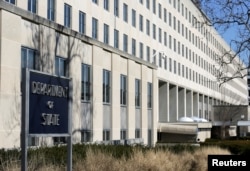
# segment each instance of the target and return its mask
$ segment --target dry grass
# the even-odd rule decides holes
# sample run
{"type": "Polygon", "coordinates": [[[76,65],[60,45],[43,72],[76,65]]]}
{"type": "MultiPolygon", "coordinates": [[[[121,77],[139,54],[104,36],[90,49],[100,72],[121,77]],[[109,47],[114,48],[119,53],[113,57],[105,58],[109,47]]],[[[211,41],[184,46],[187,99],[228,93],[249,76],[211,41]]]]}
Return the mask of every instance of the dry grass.
{"type": "MultiPolygon", "coordinates": [[[[230,154],[230,152],[224,149],[217,147],[203,147],[198,149],[193,152],[184,151],[177,154],[167,150],[148,150],[143,152],[142,150],[136,149],[131,157],[126,159],[125,157],[120,158],[116,158],[103,152],[99,151],[93,151],[91,148],[87,150],[86,155],[87,156],[85,160],[81,159],[78,160],[73,163],[73,171],[132,171],[143,171],[141,170],[153,171],[203,171],[207,170],[207,160],[208,154],[230,154]]],[[[42,155],[37,158],[35,158],[30,161],[28,171],[57,171],[66,170],[65,166],[46,165],[42,155]]],[[[13,161],[9,163],[4,168],[0,168],[0,170],[9,171],[15,171],[20,170],[20,162],[13,161]]]]}

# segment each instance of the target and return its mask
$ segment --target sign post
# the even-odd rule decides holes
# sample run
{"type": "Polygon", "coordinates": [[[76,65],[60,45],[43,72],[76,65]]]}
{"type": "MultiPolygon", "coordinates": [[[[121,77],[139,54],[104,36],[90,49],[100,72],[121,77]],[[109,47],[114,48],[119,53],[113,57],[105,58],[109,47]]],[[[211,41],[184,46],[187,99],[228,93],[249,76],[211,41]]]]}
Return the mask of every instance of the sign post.
{"type": "Polygon", "coordinates": [[[67,151],[68,155],[67,159],[68,165],[67,170],[70,171],[72,170],[72,147],[71,112],[72,96],[71,91],[71,87],[72,87],[70,79],[67,78],[54,76],[43,73],[25,68],[22,73],[23,73],[23,81],[24,85],[22,87],[22,103],[23,101],[22,110],[21,146],[22,150],[22,171],[27,171],[27,155],[28,137],[67,137],[68,150],[67,151]]]}

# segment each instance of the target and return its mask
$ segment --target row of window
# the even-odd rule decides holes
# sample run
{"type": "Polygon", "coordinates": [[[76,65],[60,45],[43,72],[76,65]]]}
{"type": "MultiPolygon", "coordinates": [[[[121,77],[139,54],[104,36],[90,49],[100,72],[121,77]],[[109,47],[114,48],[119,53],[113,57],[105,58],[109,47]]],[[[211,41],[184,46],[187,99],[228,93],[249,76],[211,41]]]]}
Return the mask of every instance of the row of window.
{"type": "MultiPolygon", "coordinates": [[[[90,101],[91,99],[91,66],[86,64],[82,64],[82,75],[81,80],[82,78],[81,87],[81,99],[84,101],[90,101]]],[[[36,69],[36,51],[28,48],[22,47],[21,52],[22,60],[21,64],[22,68],[26,67],[32,69],[36,69]]],[[[111,103],[111,72],[107,70],[103,69],[103,103],[107,103],[107,104],[111,103]]],[[[55,61],[55,74],[59,76],[67,76],[67,63],[65,58],[63,58],[56,56],[55,61]]],[[[120,79],[120,104],[123,105],[127,105],[127,76],[121,74],[120,79]]],[[[141,87],[140,80],[136,78],[135,83],[135,105],[136,107],[140,107],[141,103],[141,87]]],[[[148,83],[148,108],[152,108],[152,83],[148,83]]]]}
{"type": "MultiPolygon", "coordinates": [[[[218,62],[218,55],[213,52],[206,44],[201,41],[199,37],[195,35],[186,27],[184,32],[184,26],[178,19],[178,32],[182,34],[188,40],[191,42],[214,60],[218,62]]],[[[167,46],[167,36],[169,38],[168,46],[180,55],[184,56],[184,52],[186,55],[187,59],[189,54],[189,60],[192,61],[190,48],[188,54],[188,47],[186,47],[174,38],[172,42],[172,36],[166,34],[168,33],[164,31],[162,35],[162,29],[158,27],[158,38],[160,43],[162,43],[162,37],[165,46],[167,46]],[[186,53],[184,51],[186,50],[186,53]]],[[[199,57],[199,62],[197,62],[197,54],[196,54],[194,59],[194,52],[193,53],[193,63],[203,68],[207,71],[215,76],[219,71],[212,71],[212,65],[204,59],[199,57]],[[196,58],[196,63],[194,60],[196,58]],[[202,64],[204,60],[204,65],[202,64]],[[205,66],[209,65],[209,67],[205,66]]],[[[64,3],[64,25],[67,27],[71,27],[72,10],[70,5],[64,3]]],[[[55,0],[47,0],[47,7],[48,11],[47,16],[49,20],[54,20],[55,6],[55,0]]],[[[85,34],[86,20],[86,15],[83,11],[79,11],[79,32],[85,34]]],[[[98,19],[92,17],[92,36],[94,39],[98,39],[98,19]]],[[[103,40],[104,43],[109,44],[109,25],[105,24],[104,23],[103,40]]],[[[28,10],[36,14],[37,4],[37,0],[28,0],[28,10]]],[[[119,31],[116,29],[114,29],[114,47],[119,49],[119,31]]],[[[136,44],[137,44],[136,39],[132,38],[131,43],[131,54],[135,56],[137,55],[136,44]]],[[[128,35],[123,34],[123,51],[128,52],[128,35]]],[[[169,25],[172,26],[172,17],[173,19],[173,26],[176,30],[176,17],[169,12],[169,25]]],[[[143,59],[144,57],[144,44],[141,42],[139,42],[139,57],[143,59]]],[[[136,11],[132,8],[132,25],[136,28],[136,11]]],[[[196,21],[195,17],[191,17],[191,13],[188,18],[187,11],[186,13],[185,18],[190,20],[188,21],[194,25],[196,25],[196,21]]],[[[128,6],[124,3],[124,20],[127,21],[128,17],[128,6]]],[[[146,60],[150,61],[151,55],[149,46],[146,46],[146,60]]],[[[150,21],[146,19],[146,34],[150,36],[150,21]]],[[[143,30],[143,16],[139,14],[139,27],[142,32],[143,30]]],[[[117,0],[114,3],[116,14],[119,14],[119,1],[117,0]]],[[[152,26],[153,32],[152,34],[154,39],[156,39],[156,26],[154,23],[152,26]]],[[[107,0],[103,2],[105,9],[109,9],[109,1],[107,0]]],[[[167,22],[167,11],[164,7],[164,22],[167,22]]],[[[160,2],[158,6],[159,12],[159,16],[161,19],[161,6],[160,2]]],[[[14,0],[8,0],[8,2],[16,4],[14,0]]],[[[146,2],[147,8],[151,9],[150,8],[149,2],[146,2]]],[[[178,0],[178,12],[180,12],[179,7],[180,2],[178,0]]],[[[173,2],[174,8],[176,8],[176,3],[173,2]]],[[[153,1],[153,6],[155,9],[155,1],[153,1]]],[[[184,9],[182,6],[182,12],[184,9]]],[[[155,60],[153,62],[157,63],[155,60]]],[[[184,12],[181,13],[184,15],[184,12]]],[[[143,4],[143,2],[140,3],[143,4]]]]}
{"type": "MultiPolygon", "coordinates": [[[[81,95],[81,99],[87,102],[91,100],[91,66],[86,64],[82,64],[82,74],[81,95]]],[[[37,51],[29,48],[21,47],[21,67],[24,68],[37,69],[36,62],[37,51]]],[[[103,70],[103,103],[111,103],[111,72],[107,70],[103,70]]],[[[120,104],[127,106],[127,76],[121,74],[120,79],[120,104]]],[[[59,76],[67,76],[66,69],[66,59],[59,57],[55,57],[55,74],[59,76]]],[[[140,108],[141,102],[140,104],[141,98],[141,84],[139,79],[135,79],[135,106],[140,108]]],[[[92,141],[92,130],[83,130],[81,134],[82,142],[88,142],[92,141]]],[[[152,83],[148,83],[148,108],[152,108],[152,83]]],[[[54,144],[66,143],[66,137],[57,137],[53,138],[54,144]]],[[[110,141],[110,130],[104,129],[103,132],[103,141],[110,141]]],[[[38,139],[33,137],[33,138],[29,139],[29,145],[38,145],[38,139]]],[[[121,139],[127,139],[127,129],[121,129],[121,139]]],[[[136,128],[135,133],[135,138],[141,138],[141,130],[136,128]]]]}

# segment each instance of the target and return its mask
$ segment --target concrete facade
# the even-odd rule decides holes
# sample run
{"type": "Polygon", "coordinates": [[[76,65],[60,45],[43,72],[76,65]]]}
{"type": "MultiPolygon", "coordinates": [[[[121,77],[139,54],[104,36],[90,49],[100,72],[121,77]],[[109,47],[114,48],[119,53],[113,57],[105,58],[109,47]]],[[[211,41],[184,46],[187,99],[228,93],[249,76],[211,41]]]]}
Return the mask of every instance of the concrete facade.
{"type": "MultiPolygon", "coordinates": [[[[216,80],[215,72],[217,65],[216,55],[220,55],[223,48],[228,49],[229,47],[213,28],[203,26],[196,27],[195,20],[202,22],[201,13],[191,0],[154,1],[132,1],[124,0],[118,2],[116,9],[114,1],[94,1],[56,0],[53,7],[54,19],[48,18],[48,1],[35,1],[37,10],[33,13],[27,9],[28,0],[16,0],[14,4],[1,0],[0,5],[0,109],[0,137],[6,141],[0,141],[0,148],[20,147],[21,109],[21,87],[22,49],[34,52],[35,56],[34,69],[47,73],[54,74],[56,69],[55,60],[57,56],[66,61],[66,76],[72,78],[73,86],[72,127],[73,137],[73,143],[85,142],[84,137],[87,136],[88,142],[95,142],[120,140],[123,133],[125,139],[143,139],[144,144],[153,145],[157,142],[157,123],[177,122],[182,117],[198,117],[210,120],[213,113],[213,104],[247,104],[247,94],[246,79],[236,79],[229,82],[220,87],[216,80]],[[90,66],[90,99],[86,101],[81,99],[82,89],[82,64],[90,66]],[[104,103],[103,70],[110,72],[110,99],[109,103],[104,103]],[[120,102],[121,90],[121,75],[126,76],[126,104],[122,106],[120,102]],[[84,13],[84,33],[79,32],[79,15],[84,13]],[[68,6],[70,26],[65,26],[65,10],[68,6]],[[140,81],[138,93],[135,86],[135,79],[140,81]],[[139,98],[139,107],[135,103],[135,93],[139,98]],[[152,87],[150,94],[148,90],[149,82],[152,87]],[[88,134],[81,134],[86,130],[88,134]]],[[[31,145],[53,144],[53,140],[49,138],[38,138],[31,145]]]]}

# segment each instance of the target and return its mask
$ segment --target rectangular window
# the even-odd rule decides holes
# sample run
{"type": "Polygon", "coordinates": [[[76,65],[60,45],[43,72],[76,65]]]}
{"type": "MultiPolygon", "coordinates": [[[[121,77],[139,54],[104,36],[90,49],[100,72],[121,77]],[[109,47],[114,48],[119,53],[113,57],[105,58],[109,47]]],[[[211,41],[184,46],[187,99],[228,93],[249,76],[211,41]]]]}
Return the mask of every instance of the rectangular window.
{"type": "Polygon", "coordinates": [[[64,26],[70,28],[71,26],[71,6],[67,4],[64,4],[64,26]]]}
{"type": "Polygon", "coordinates": [[[174,74],[176,74],[176,61],[174,59],[174,74]]]}
{"type": "Polygon", "coordinates": [[[61,57],[56,56],[55,59],[55,75],[60,76],[66,76],[66,59],[61,57]]]}
{"type": "Polygon", "coordinates": [[[96,18],[92,18],[92,38],[97,39],[98,39],[98,20],[96,18]]]}
{"type": "Polygon", "coordinates": [[[168,33],[164,32],[164,45],[167,46],[167,34],[168,33]]]}
{"type": "Polygon", "coordinates": [[[152,6],[153,10],[154,15],[156,12],[156,0],[153,0],[153,4],[152,2],[153,8],[152,6]]]}
{"type": "Polygon", "coordinates": [[[148,87],[147,92],[148,90],[147,94],[148,98],[147,99],[147,103],[148,101],[147,106],[148,108],[152,108],[152,83],[148,83],[148,87]]]}
{"type": "Polygon", "coordinates": [[[120,78],[120,104],[123,105],[127,105],[127,76],[123,75],[121,75],[120,78]]]}
{"type": "Polygon", "coordinates": [[[5,0],[5,1],[15,5],[15,0],[5,0]]]}
{"type": "Polygon", "coordinates": [[[147,18],[146,23],[146,33],[149,37],[150,33],[150,22],[147,18]]]}
{"type": "Polygon", "coordinates": [[[104,5],[104,9],[108,11],[109,11],[109,0],[104,0],[104,4],[102,5],[104,5]]]}
{"type": "Polygon", "coordinates": [[[124,52],[128,52],[128,36],[125,34],[123,34],[123,50],[124,52]]]}
{"type": "Polygon", "coordinates": [[[79,32],[83,34],[85,34],[86,20],[86,14],[83,12],[79,11],[79,32]]]}
{"type": "Polygon", "coordinates": [[[135,27],[136,27],[136,12],[133,8],[132,10],[132,26],[135,27]]]}
{"type": "Polygon", "coordinates": [[[55,0],[47,0],[47,19],[52,20],[50,21],[55,21],[55,0]]]}
{"type": "Polygon", "coordinates": [[[173,59],[169,58],[169,71],[172,72],[172,60],[173,59]]]}
{"type": "Polygon", "coordinates": [[[136,56],[136,40],[132,38],[132,55],[136,56]]]}
{"type": "Polygon", "coordinates": [[[135,105],[136,107],[140,107],[140,101],[141,99],[140,98],[141,94],[140,90],[141,92],[140,84],[140,80],[139,79],[135,79],[135,105]]]}
{"type": "Polygon", "coordinates": [[[147,9],[150,9],[150,0],[146,0],[146,5],[147,9]]]}
{"type": "Polygon", "coordinates": [[[114,0],[114,15],[118,17],[119,17],[119,0],[114,0]]]}
{"type": "Polygon", "coordinates": [[[167,23],[167,9],[164,8],[164,22],[167,23]]]}
{"type": "Polygon", "coordinates": [[[91,142],[92,140],[92,134],[91,130],[82,130],[81,133],[81,142],[91,142]]]}
{"type": "Polygon", "coordinates": [[[158,61],[159,59],[158,64],[159,65],[157,66],[162,67],[162,56],[161,52],[159,52],[159,56],[158,61]]]}
{"type": "Polygon", "coordinates": [[[170,34],[169,37],[169,48],[172,49],[172,38],[170,34]]]}
{"type": "Polygon", "coordinates": [[[92,0],[93,3],[98,4],[98,0],[92,0]]]}
{"type": "Polygon", "coordinates": [[[29,11],[36,14],[37,12],[37,0],[28,0],[28,11],[29,11]]]}
{"type": "Polygon", "coordinates": [[[143,45],[144,44],[140,42],[139,46],[140,44],[140,58],[143,59],[143,54],[144,56],[143,49],[144,51],[143,45]]]}
{"type": "Polygon", "coordinates": [[[110,71],[106,70],[103,70],[103,103],[110,103],[111,101],[111,91],[110,93],[111,87],[111,76],[110,71]]]}
{"type": "Polygon", "coordinates": [[[109,26],[106,24],[104,24],[104,30],[103,35],[104,33],[103,37],[104,41],[103,39],[104,43],[109,44],[109,26]]]}
{"type": "Polygon", "coordinates": [[[141,130],[139,129],[135,129],[135,138],[141,138],[141,130]]]}
{"type": "Polygon", "coordinates": [[[81,70],[82,68],[81,77],[81,100],[86,101],[90,101],[91,93],[91,78],[90,78],[91,76],[90,65],[84,64],[82,64],[81,70]]]}
{"type": "Polygon", "coordinates": [[[110,139],[110,130],[109,129],[105,129],[104,131],[103,129],[103,141],[109,141],[110,139]]]}
{"type": "Polygon", "coordinates": [[[139,27],[140,31],[143,31],[143,16],[141,15],[139,15],[139,27]]]}
{"type": "Polygon", "coordinates": [[[156,39],[156,26],[157,25],[153,24],[153,38],[156,39]]]}
{"type": "Polygon", "coordinates": [[[150,47],[148,46],[146,47],[146,51],[147,55],[146,53],[147,57],[147,61],[150,62],[150,47]]]}
{"type": "Polygon", "coordinates": [[[119,48],[119,31],[115,29],[114,30],[114,46],[115,48],[119,48]]]}
{"type": "Polygon", "coordinates": [[[158,5],[158,15],[161,20],[162,17],[162,8],[160,2],[158,5]]]}
{"type": "Polygon", "coordinates": [[[158,32],[159,42],[162,43],[162,31],[160,27],[158,30],[158,32]]]}
{"type": "Polygon", "coordinates": [[[120,139],[122,140],[127,139],[127,130],[125,129],[121,129],[120,134],[120,139]]]}
{"type": "Polygon", "coordinates": [[[36,50],[31,49],[23,47],[21,49],[21,68],[37,69],[36,68],[36,50]]]}
{"type": "Polygon", "coordinates": [[[126,22],[128,22],[128,8],[127,4],[124,3],[123,6],[123,20],[126,22]]]}
{"type": "Polygon", "coordinates": [[[170,12],[169,13],[169,24],[170,28],[172,24],[172,16],[170,12]]]}

